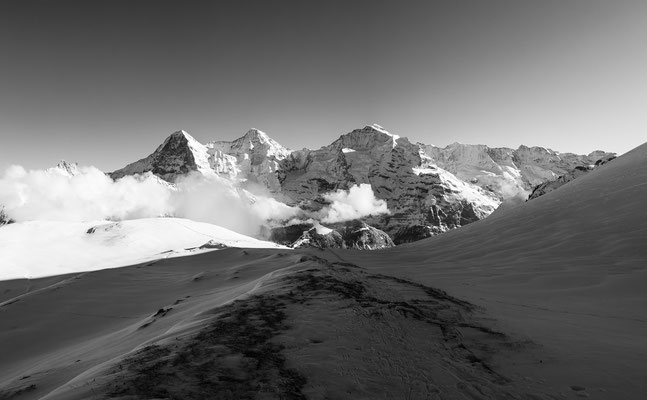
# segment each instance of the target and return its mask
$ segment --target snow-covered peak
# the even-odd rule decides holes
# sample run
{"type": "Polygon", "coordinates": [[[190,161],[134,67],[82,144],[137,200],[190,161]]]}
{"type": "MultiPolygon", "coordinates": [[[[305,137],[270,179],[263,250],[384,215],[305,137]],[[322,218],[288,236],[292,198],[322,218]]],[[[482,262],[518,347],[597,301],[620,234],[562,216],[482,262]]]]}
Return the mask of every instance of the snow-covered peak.
{"type": "Polygon", "coordinates": [[[266,133],[260,130],[255,128],[251,128],[251,129],[247,131],[243,137],[244,138],[250,140],[266,143],[273,141],[266,133]]]}
{"type": "Polygon", "coordinates": [[[272,158],[279,160],[286,158],[292,151],[284,147],[264,132],[255,128],[251,128],[243,136],[233,141],[216,141],[208,143],[206,147],[210,148],[212,153],[218,151],[239,158],[255,158],[261,157],[272,158]]]}
{"type": "Polygon", "coordinates": [[[375,130],[379,131],[383,133],[391,135],[388,131],[381,126],[377,124],[372,124],[365,127],[367,128],[371,128],[375,130]]]}
{"type": "Polygon", "coordinates": [[[78,163],[69,163],[65,160],[61,160],[56,166],[48,169],[49,172],[56,173],[67,176],[73,176],[79,174],[78,167],[78,163]]]}
{"type": "Polygon", "coordinates": [[[175,133],[180,134],[190,143],[195,143],[200,144],[197,140],[186,131],[185,130],[181,130],[175,133]]]}

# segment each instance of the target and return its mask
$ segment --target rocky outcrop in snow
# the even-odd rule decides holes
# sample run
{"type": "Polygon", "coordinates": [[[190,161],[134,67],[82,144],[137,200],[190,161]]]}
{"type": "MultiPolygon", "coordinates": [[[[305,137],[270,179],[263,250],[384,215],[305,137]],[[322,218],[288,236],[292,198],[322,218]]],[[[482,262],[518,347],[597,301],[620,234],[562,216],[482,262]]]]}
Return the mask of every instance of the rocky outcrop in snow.
{"type": "Polygon", "coordinates": [[[394,247],[395,245],[391,238],[383,231],[358,220],[347,222],[342,232],[342,236],[346,244],[347,248],[353,248],[363,250],[374,250],[394,247]]]}
{"type": "Polygon", "coordinates": [[[14,221],[7,215],[5,211],[4,206],[0,206],[0,226],[1,226],[13,223],[14,221]]]}
{"type": "MultiPolygon", "coordinates": [[[[353,220],[342,224],[336,224],[332,229],[321,225],[317,223],[313,224],[303,224],[295,226],[292,230],[305,228],[299,238],[295,240],[290,246],[294,248],[312,247],[319,248],[349,248],[363,250],[374,250],[387,248],[395,246],[388,234],[359,220],[353,220]]],[[[279,228],[277,234],[288,232],[279,228]]]]}

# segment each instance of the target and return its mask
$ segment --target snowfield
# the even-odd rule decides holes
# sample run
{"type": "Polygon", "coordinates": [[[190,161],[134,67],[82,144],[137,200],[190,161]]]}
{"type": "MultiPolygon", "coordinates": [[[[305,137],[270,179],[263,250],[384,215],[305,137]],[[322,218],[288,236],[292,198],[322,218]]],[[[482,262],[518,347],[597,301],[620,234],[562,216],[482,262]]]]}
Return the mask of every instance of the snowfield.
{"type": "Polygon", "coordinates": [[[178,218],[145,218],[118,222],[102,221],[80,222],[56,221],[31,221],[7,225],[0,228],[0,280],[27,278],[29,279],[76,272],[91,271],[125,266],[157,259],[190,254],[203,251],[211,251],[214,249],[196,249],[210,241],[229,247],[252,248],[284,248],[274,243],[258,240],[215,225],[178,218]]]}

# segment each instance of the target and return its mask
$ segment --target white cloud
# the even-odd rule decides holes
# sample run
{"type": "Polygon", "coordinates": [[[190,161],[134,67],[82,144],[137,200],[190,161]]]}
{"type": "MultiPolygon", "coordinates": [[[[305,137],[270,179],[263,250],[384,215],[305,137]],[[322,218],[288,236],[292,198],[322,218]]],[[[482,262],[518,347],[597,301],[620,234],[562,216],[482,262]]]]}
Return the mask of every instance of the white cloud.
{"type": "Polygon", "coordinates": [[[80,167],[78,175],[68,176],[51,171],[36,170],[28,171],[19,166],[11,166],[0,180],[0,204],[4,205],[8,215],[17,221],[42,219],[76,221],[103,219],[130,219],[163,215],[172,212],[169,206],[170,190],[157,182],[157,178],[150,174],[137,177],[130,176],[115,182],[95,167],[80,167]]]}
{"type": "Polygon", "coordinates": [[[229,180],[215,176],[205,177],[197,173],[181,178],[177,183],[177,192],[171,198],[173,213],[176,216],[214,224],[248,235],[257,235],[261,227],[269,220],[280,220],[287,219],[295,215],[299,210],[279,202],[272,198],[261,195],[253,195],[247,191],[240,188],[229,180]]]}
{"type": "Polygon", "coordinates": [[[321,221],[325,223],[332,223],[350,220],[365,217],[371,215],[375,215],[389,213],[386,201],[376,198],[370,185],[368,184],[361,184],[352,186],[348,191],[340,190],[326,194],[322,197],[331,203],[323,208],[320,213],[322,216],[321,221]]]}

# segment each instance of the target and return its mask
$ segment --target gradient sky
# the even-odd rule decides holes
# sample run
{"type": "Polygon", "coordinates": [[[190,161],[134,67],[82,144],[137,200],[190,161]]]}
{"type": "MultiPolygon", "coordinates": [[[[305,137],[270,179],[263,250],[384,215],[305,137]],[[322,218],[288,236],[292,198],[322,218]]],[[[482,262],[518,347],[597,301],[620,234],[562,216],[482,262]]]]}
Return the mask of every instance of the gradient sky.
{"type": "Polygon", "coordinates": [[[46,168],[63,159],[112,171],[149,154],[174,130],[185,129],[200,141],[237,139],[251,126],[263,130],[288,148],[319,147],[354,129],[374,122],[410,140],[443,146],[456,141],[497,146],[539,145],[561,151],[584,153],[599,149],[623,153],[647,140],[647,2],[641,1],[415,1],[119,1],[19,1],[0,1],[0,169],[16,163],[29,168],[46,168]]]}

